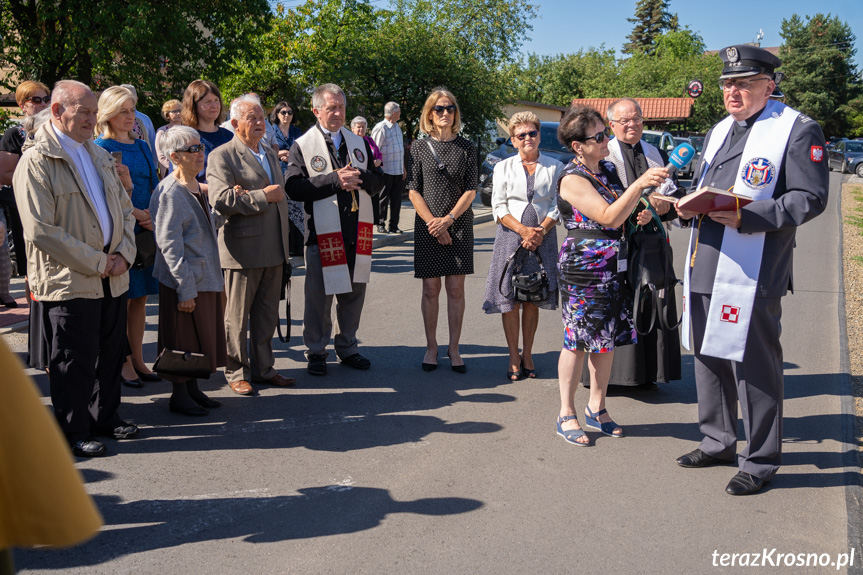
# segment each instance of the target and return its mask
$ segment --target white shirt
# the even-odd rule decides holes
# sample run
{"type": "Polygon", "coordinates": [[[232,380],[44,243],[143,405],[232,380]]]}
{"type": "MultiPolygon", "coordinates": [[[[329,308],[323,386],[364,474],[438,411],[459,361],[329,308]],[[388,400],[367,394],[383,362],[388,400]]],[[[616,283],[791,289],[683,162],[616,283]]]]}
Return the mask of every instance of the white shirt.
{"type": "Polygon", "coordinates": [[[265,150],[263,150],[260,141],[258,147],[258,151],[253,150],[249,148],[250,152],[255,156],[265,171],[271,183],[275,183],[270,167],[265,150]]]}
{"type": "Polygon", "coordinates": [[[86,192],[96,209],[97,215],[103,234],[104,246],[110,245],[113,232],[113,221],[107,206],[104,190],[104,184],[95,167],[91,157],[82,143],[76,141],[59,130],[52,121],[51,125],[63,149],[68,153],[72,160],[74,168],[78,173],[85,185],[86,192]]]}
{"type": "Polygon", "coordinates": [[[321,130],[326,134],[330,135],[335,148],[338,153],[339,148],[340,148],[342,137],[341,131],[339,130],[332,132],[321,126],[321,130]]]}

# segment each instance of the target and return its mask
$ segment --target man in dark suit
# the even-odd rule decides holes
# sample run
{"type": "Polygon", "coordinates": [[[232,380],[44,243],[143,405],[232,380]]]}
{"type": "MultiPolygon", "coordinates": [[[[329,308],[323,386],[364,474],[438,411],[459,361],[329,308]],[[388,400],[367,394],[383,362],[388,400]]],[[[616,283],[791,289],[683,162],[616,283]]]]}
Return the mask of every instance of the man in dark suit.
{"type": "Polygon", "coordinates": [[[371,362],[359,353],[357,334],[370,270],[373,221],[372,202],[376,202],[383,176],[372,164],[372,153],[368,143],[345,128],[345,94],[336,84],[325,84],[314,89],[312,100],[317,123],[292,145],[286,177],[286,186],[291,199],[303,202],[308,219],[306,228],[304,342],[308,349],[308,373],[321,377],[327,373],[327,348],[332,332],[331,309],[334,296],[337,301],[336,313],[339,330],[333,340],[335,351],[342,364],[357,370],[369,369],[371,362]]]}
{"type": "Polygon", "coordinates": [[[264,113],[257,96],[246,95],[234,100],[231,109],[232,124],[236,130],[234,139],[213,151],[208,157],[207,178],[212,206],[225,220],[218,234],[221,265],[224,269],[227,304],[225,312],[226,337],[228,360],[225,374],[231,388],[236,394],[249,395],[253,393],[250,382],[286,387],[294,384],[295,380],[281,375],[275,370],[272,340],[278,320],[278,309],[283,267],[289,256],[289,222],[287,198],[282,184],[281,173],[276,155],[270,146],[261,144],[265,132],[264,113]],[[251,352],[247,351],[247,323],[251,337],[251,352]]]}
{"type": "MultiPolygon", "coordinates": [[[[704,437],[698,449],[676,459],[682,467],[698,467],[732,462],[737,455],[739,471],[725,489],[730,495],[746,495],[757,492],[774,477],[781,463],[783,383],[783,362],[780,341],[781,298],[791,286],[792,260],[796,227],[820,214],[826,207],[830,177],[824,155],[824,137],[817,123],[783,104],[768,100],[775,87],[774,71],[782,62],[766,50],[742,44],[719,51],[725,67],[719,81],[729,116],[709,131],[692,187],[709,186],[751,197],[756,201],[732,211],[712,211],[705,216],[678,208],[681,218],[694,219],[684,308],[691,319],[700,428],[704,437]],[[744,450],[736,455],[738,399],[748,444],[744,450]]],[[[684,328],[684,345],[689,344],[688,327],[684,328]]]]}

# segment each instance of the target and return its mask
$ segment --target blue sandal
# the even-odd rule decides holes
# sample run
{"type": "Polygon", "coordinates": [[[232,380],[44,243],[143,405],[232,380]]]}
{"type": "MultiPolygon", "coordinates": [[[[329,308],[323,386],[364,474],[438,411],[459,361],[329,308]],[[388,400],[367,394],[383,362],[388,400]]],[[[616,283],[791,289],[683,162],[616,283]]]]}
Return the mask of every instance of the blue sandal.
{"type": "Polygon", "coordinates": [[[583,429],[563,430],[561,424],[572,419],[577,419],[577,415],[567,415],[569,416],[559,417],[557,421],[557,434],[564,438],[569,443],[580,446],[585,446],[589,445],[589,442],[578,442],[577,439],[581,437],[586,437],[586,434],[583,429]]]}
{"type": "Polygon", "coordinates": [[[597,420],[599,416],[608,412],[605,408],[596,413],[592,412],[588,405],[586,407],[585,426],[600,431],[604,434],[616,438],[623,437],[623,431],[613,420],[608,422],[601,423],[597,420]],[[615,434],[613,433],[615,429],[620,429],[621,434],[615,434]]]}

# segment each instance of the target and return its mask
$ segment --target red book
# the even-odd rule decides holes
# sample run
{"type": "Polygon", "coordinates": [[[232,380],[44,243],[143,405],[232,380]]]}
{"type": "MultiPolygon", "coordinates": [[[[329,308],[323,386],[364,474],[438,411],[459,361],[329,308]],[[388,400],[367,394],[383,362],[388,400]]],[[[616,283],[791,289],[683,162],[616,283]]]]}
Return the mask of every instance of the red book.
{"type": "Polygon", "coordinates": [[[703,187],[696,191],[686,196],[675,203],[681,209],[704,214],[714,211],[733,211],[752,202],[752,198],[734,194],[730,191],[707,187],[703,187]]]}

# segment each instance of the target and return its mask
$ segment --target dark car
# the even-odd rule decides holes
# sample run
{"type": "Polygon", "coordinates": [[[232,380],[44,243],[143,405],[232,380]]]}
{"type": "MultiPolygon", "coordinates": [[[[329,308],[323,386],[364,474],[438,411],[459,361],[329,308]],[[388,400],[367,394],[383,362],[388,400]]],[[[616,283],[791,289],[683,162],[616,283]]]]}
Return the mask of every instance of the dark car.
{"type": "Polygon", "coordinates": [[[831,170],[836,169],[843,173],[850,172],[854,172],[859,177],[863,177],[863,141],[845,140],[837,143],[833,149],[828,152],[828,166],[831,170]]]}
{"type": "Polygon", "coordinates": [[[688,136],[696,150],[696,153],[699,154],[701,153],[703,147],[705,136],[688,136]]]}
{"type": "MultiPolygon", "coordinates": [[[[480,198],[484,205],[490,206],[493,186],[492,179],[494,166],[500,161],[510,157],[517,153],[511,142],[510,138],[498,138],[496,142],[499,147],[487,154],[480,168],[479,187],[480,198]]],[[[539,149],[541,154],[558,160],[563,163],[567,163],[574,157],[573,153],[568,151],[559,143],[557,136],[558,122],[541,122],[539,149]]]]}

